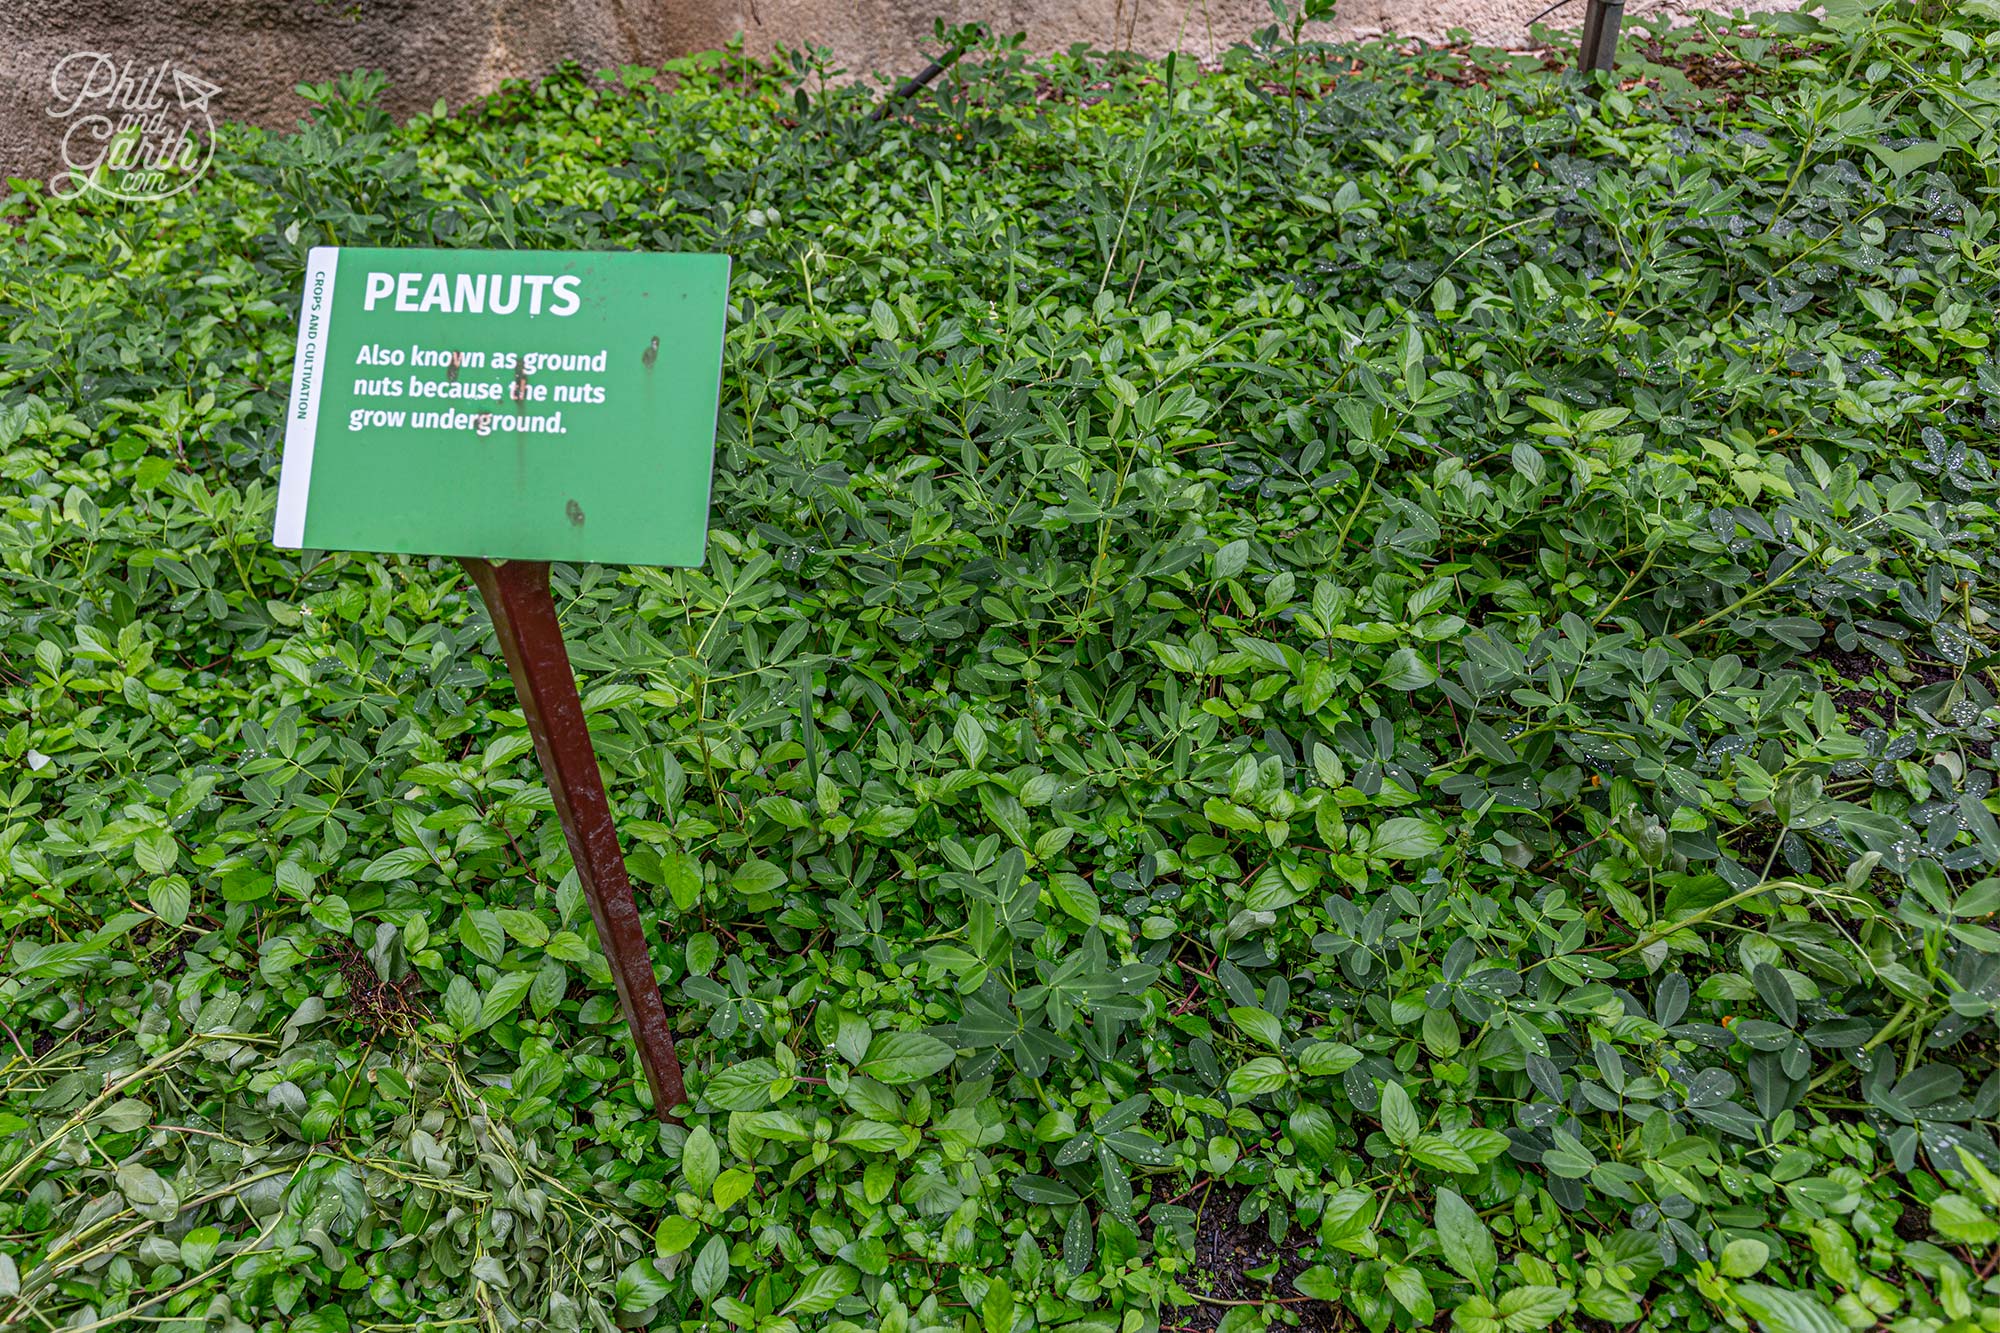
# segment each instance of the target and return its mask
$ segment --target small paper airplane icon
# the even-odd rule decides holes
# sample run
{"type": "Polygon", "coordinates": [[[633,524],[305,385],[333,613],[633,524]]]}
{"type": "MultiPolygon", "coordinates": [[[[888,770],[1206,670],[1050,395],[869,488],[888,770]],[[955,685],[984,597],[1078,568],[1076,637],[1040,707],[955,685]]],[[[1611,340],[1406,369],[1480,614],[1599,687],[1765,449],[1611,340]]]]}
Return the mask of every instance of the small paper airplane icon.
{"type": "Polygon", "coordinates": [[[188,74],[176,68],[173,72],[179,104],[183,110],[200,110],[206,115],[210,98],[222,90],[219,86],[188,74]]]}

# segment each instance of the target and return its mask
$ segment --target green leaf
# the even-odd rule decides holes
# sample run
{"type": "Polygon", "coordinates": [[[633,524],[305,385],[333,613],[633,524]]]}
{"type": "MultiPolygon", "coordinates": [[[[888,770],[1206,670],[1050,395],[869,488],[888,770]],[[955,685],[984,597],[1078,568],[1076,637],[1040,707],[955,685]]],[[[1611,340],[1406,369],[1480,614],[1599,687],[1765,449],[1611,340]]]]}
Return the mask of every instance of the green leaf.
{"type": "Polygon", "coordinates": [[[1428,686],[1438,681],[1438,672],[1412,647],[1406,646],[1394,650],[1387,661],[1377,683],[1391,689],[1410,691],[1428,686]]]}
{"type": "Polygon", "coordinates": [[[176,874],[154,879],[148,886],[148,904],[154,913],[171,926],[180,926],[187,920],[191,905],[191,887],[187,880],[176,874]]]}
{"type": "Polygon", "coordinates": [[[1330,1161],[1340,1146],[1339,1132],[1331,1114],[1323,1107],[1310,1103],[1303,1103],[1291,1113],[1287,1128],[1294,1142],[1304,1150],[1309,1160],[1330,1161]]]}
{"type": "Polygon", "coordinates": [[[478,989],[463,975],[454,975],[448,985],[443,1002],[444,1017],[462,1034],[469,1032],[477,1024],[482,1009],[478,989]]]}
{"type": "Polygon", "coordinates": [[[502,733],[488,742],[482,753],[480,765],[482,770],[489,772],[502,767],[533,749],[533,738],[527,731],[502,733]]]}
{"type": "Polygon", "coordinates": [[[178,858],[179,847],[172,833],[164,829],[149,831],[137,839],[133,845],[135,858],[141,870],[150,875],[165,875],[173,870],[178,858]]]}
{"type": "Polygon", "coordinates": [[[700,1233],[700,1225],[693,1219],[676,1214],[668,1214],[662,1218],[656,1229],[655,1235],[656,1249],[661,1257],[668,1257],[687,1251],[700,1233]]]}
{"type": "Polygon", "coordinates": [[[1550,1326],[1570,1308],[1570,1297],[1562,1288],[1543,1285],[1528,1285],[1511,1289],[1500,1297],[1497,1307],[1504,1327],[1514,1333],[1529,1333],[1550,1326]]]}
{"type": "Polygon", "coordinates": [[[1411,1099],[1401,1085],[1394,1082],[1385,1082],[1382,1088],[1380,1116],[1384,1132],[1394,1146],[1405,1148],[1414,1143],[1422,1130],[1423,1122],[1411,1099]]]}
{"type": "Polygon", "coordinates": [[[987,740],[984,728],[975,717],[968,713],[960,715],[955,724],[953,734],[954,742],[964,757],[969,768],[978,769],[987,751],[987,740]]]}
{"type": "Polygon", "coordinates": [[[721,1168],[720,1150],[713,1135],[705,1124],[690,1132],[683,1146],[682,1167],[690,1191],[706,1200],[721,1168]]]}
{"type": "Polygon", "coordinates": [[[665,1298],[670,1286],[649,1257],[634,1262],[621,1271],[614,1284],[613,1295],[618,1308],[630,1312],[643,1311],[657,1304],[665,1298]]]}
{"type": "Polygon", "coordinates": [[[506,933],[519,943],[530,948],[540,948],[546,944],[550,934],[548,926],[534,913],[514,909],[501,909],[494,914],[506,933]]]}
{"type": "Polygon", "coordinates": [[[2000,1209],[2000,1177],[1988,1167],[1963,1144],[1956,1146],[1957,1163],[1967,1175],[1971,1183],[1977,1185],[1986,1202],[2000,1209]]]}
{"type": "Polygon", "coordinates": [[[1049,875],[1047,888],[1057,904],[1066,914],[1088,926],[1096,925],[1102,914],[1099,899],[1089,883],[1079,875],[1060,872],[1049,875]]]}
{"type": "Polygon", "coordinates": [[[600,956],[574,931],[563,930],[553,933],[546,947],[548,955],[561,961],[585,966],[600,956]]]}
{"type": "Polygon", "coordinates": [[[1214,577],[1218,581],[1234,578],[1241,574],[1247,566],[1249,553],[1249,543],[1243,539],[1238,539],[1223,545],[1216,553],[1214,563],[1214,577]]]}
{"type": "Polygon", "coordinates": [[[1009,1333],[1013,1326],[1016,1303],[1011,1289],[1006,1281],[996,1276],[990,1281],[980,1306],[981,1320],[984,1333],[1009,1333]]]}
{"type": "Polygon", "coordinates": [[[751,1194],[755,1185],[755,1177],[747,1170],[740,1168],[732,1168],[721,1173],[715,1180],[712,1191],[713,1201],[717,1208],[726,1211],[751,1194]]]}
{"type": "Polygon", "coordinates": [[[1321,1217],[1320,1236],[1325,1243],[1357,1255],[1372,1256],[1378,1251],[1373,1223],[1379,1211],[1376,1197],[1370,1191],[1354,1188],[1339,1190],[1329,1201],[1321,1217]]]}
{"type": "Polygon", "coordinates": [[[1234,1097],[1245,1099],[1278,1090],[1287,1084],[1289,1075],[1282,1061],[1276,1057],[1267,1056],[1254,1058],[1231,1073],[1224,1084],[1234,1097]]]}
{"type": "Polygon", "coordinates": [[[1920,142],[1899,148],[1890,148],[1872,137],[1864,141],[1864,145],[1886,165],[1898,179],[1911,172],[1930,165],[1942,157],[1946,150],[1946,145],[1933,141],[1920,142]]]}
{"type": "Polygon", "coordinates": [[[898,339],[901,332],[899,322],[895,310],[885,301],[877,297],[871,305],[870,316],[873,327],[878,338],[892,342],[898,339]]]}
{"type": "Polygon", "coordinates": [[[1756,1320],[1765,1333],[1848,1333],[1846,1322],[1809,1294],[1754,1282],[1736,1282],[1727,1289],[1736,1303],[1756,1320]]]}
{"type": "Polygon", "coordinates": [[[718,1071],[703,1088],[702,1097],[722,1110],[737,1111],[759,1110],[771,1104],[777,1084],[790,1082],[771,1061],[759,1058],[740,1062],[718,1071]]]}
{"type": "Polygon", "coordinates": [[[530,1008],[537,1017],[548,1017],[567,995],[569,980],[568,971],[561,962],[553,958],[545,958],[541,967],[536,972],[529,993],[530,1008]]]}
{"type": "Polygon", "coordinates": [[[897,806],[885,806],[868,811],[857,819],[855,827],[857,831],[871,838],[890,839],[900,836],[915,822],[917,811],[909,807],[897,806]]]}
{"type": "Polygon", "coordinates": [[[536,973],[522,971],[506,973],[497,978],[482,1000],[477,1025],[481,1028],[486,1028],[508,1015],[517,1007],[535,980],[536,973]]]}
{"type": "Polygon", "coordinates": [[[1013,1192],[1029,1202],[1059,1206],[1065,1206],[1076,1203],[1080,1197],[1068,1186],[1059,1181],[1039,1176],[1023,1175],[1014,1178],[1010,1186],[1013,1192]]]}
{"type": "Polygon", "coordinates": [[[717,1235],[707,1241],[697,1256],[690,1271],[690,1284],[696,1295],[705,1301],[714,1298],[727,1280],[730,1271],[729,1244],[724,1237],[717,1235]]]}
{"type": "Polygon", "coordinates": [[[400,847],[373,860],[363,870],[360,877],[363,882],[373,883],[391,881],[408,877],[431,863],[429,856],[421,847],[400,847]]]}
{"type": "Polygon", "coordinates": [[[1310,1042],[1300,1047],[1297,1058],[1301,1072],[1310,1076],[1329,1076],[1341,1074],[1361,1061],[1362,1053],[1354,1047],[1342,1043],[1310,1042]]]}
{"type": "Polygon", "coordinates": [[[295,861],[287,860],[279,862],[274,875],[276,886],[292,898],[306,902],[317,896],[317,881],[308,869],[295,861]]]}
{"type": "Polygon", "coordinates": [[[898,1150],[908,1142],[908,1136],[903,1128],[897,1125],[857,1118],[847,1123],[835,1137],[835,1142],[868,1152],[886,1152],[898,1150]]]}
{"type": "Polygon", "coordinates": [[[1718,1269],[1726,1277],[1741,1278],[1753,1275],[1762,1269],[1769,1256],[1769,1247],[1763,1242],[1754,1238],[1740,1237],[1725,1245],[1719,1258],[1718,1269]]]}
{"type": "Polygon", "coordinates": [[[141,1216],[156,1222],[170,1222],[179,1213],[180,1200],[172,1184],[150,1167],[134,1162],[127,1162],[117,1168],[114,1176],[118,1189],[129,1206],[141,1216]]]}
{"type": "Polygon", "coordinates": [[[179,1243],[182,1267],[192,1273],[201,1271],[210,1265],[222,1239],[220,1228],[210,1225],[205,1225],[191,1229],[181,1239],[179,1243]]]}
{"type": "Polygon", "coordinates": [[[677,908],[682,911],[690,910],[699,902],[703,881],[700,862],[693,856],[676,848],[664,848],[660,853],[662,878],[677,908]]]}
{"type": "Polygon", "coordinates": [[[782,887],[789,881],[784,870],[772,862],[754,857],[746,860],[731,877],[731,889],[747,897],[771,893],[782,887]]]}
{"type": "Polygon", "coordinates": [[[1233,1024],[1241,1031],[1260,1043],[1274,1049],[1281,1049],[1283,1044],[1283,1032],[1281,1024],[1277,1017],[1260,1009],[1241,1007],[1230,1007],[1227,1012],[1233,1024]]]}
{"type": "Polygon", "coordinates": [[[350,905],[344,896],[337,894],[328,894],[311,903],[308,910],[314,921],[327,929],[343,935],[352,931],[354,919],[350,905]]]}
{"type": "Polygon", "coordinates": [[[1489,1228],[1477,1212],[1460,1194],[1448,1188],[1440,1188],[1437,1193],[1435,1221],[1443,1254],[1452,1268],[1462,1276],[1472,1280],[1482,1292],[1490,1291],[1497,1271],[1498,1260],[1496,1246],[1489,1228]]]}
{"type": "Polygon", "coordinates": [[[797,1118],[785,1112],[767,1111],[748,1114],[742,1121],[731,1121],[733,1126],[740,1126],[743,1131],[760,1137],[795,1143],[813,1141],[813,1134],[797,1118]]]}
{"type": "Polygon", "coordinates": [[[1468,1175],[1477,1170],[1477,1163],[1446,1136],[1420,1133],[1408,1147],[1411,1157],[1421,1163],[1439,1170],[1468,1175]]]}
{"type": "Polygon", "coordinates": [[[858,1286],[858,1273],[845,1265],[835,1264],[823,1266],[812,1271],[799,1286],[795,1295],[780,1311],[780,1315],[801,1314],[810,1315],[824,1313],[846,1296],[852,1294],[858,1286]]]}
{"type": "MultiPolygon", "coordinates": [[[[711,1303],[711,1310],[745,1333],[757,1326],[758,1318],[756,1308],[739,1299],[726,1295],[718,1295],[711,1303]]],[[[774,1333],[794,1324],[790,1319],[773,1319],[768,1322],[774,1333]]]]}
{"type": "Polygon", "coordinates": [[[872,1038],[872,1031],[867,1020],[849,1012],[842,1011],[838,1016],[836,1034],[833,1044],[836,1051],[851,1064],[858,1065],[865,1057],[872,1038]]]}
{"type": "Polygon", "coordinates": [[[1385,1285],[1392,1295],[1412,1316],[1419,1327],[1427,1325],[1435,1315],[1434,1301],[1421,1273],[1412,1266],[1398,1265],[1390,1268],[1384,1276],[1385,1285]]]}
{"type": "Polygon", "coordinates": [[[1579,1179],[1589,1175],[1598,1164],[1595,1156],[1575,1136],[1558,1127],[1553,1133],[1553,1146],[1542,1154],[1542,1167],[1559,1177],[1567,1179],[1579,1179]]]}
{"type": "Polygon", "coordinates": [[[461,943],[474,955],[487,963],[498,964],[504,956],[506,944],[504,932],[495,913],[481,909],[468,909],[460,913],[458,933],[461,943]]]}
{"type": "Polygon", "coordinates": [[[1938,1234],[1956,1243],[1971,1246],[1989,1247],[2000,1241],[2000,1222],[1988,1215],[1989,1211],[1967,1196],[1956,1193],[1946,1193],[1933,1200],[1929,1207],[1931,1228],[1938,1234]]]}
{"type": "Polygon", "coordinates": [[[1546,474],[1546,463],[1543,455],[1530,443],[1521,441],[1514,444],[1510,452],[1510,461],[1514,469],[1533,486],[1540,486],[1546,474]]]}
{"type": "Polygon", "coordinates": [[[91,1122],[117,1133],[129,1132],[151,1122],[153,1110],[142,1100],[131,1098],[121,1098],[96,1115],[91,1122]]]}
{"type": "Polygon", "coordinates": [[[1370,850],[1376,856],[1397,859],[1417,859],[1435,854],[1446,842],[1446,833],[1442,825],[1420,818],[1403,816],[1385,820],[1374,832],[1370,850]]]}
{"type": "Polygon", "coordinates": [[[684,950],[684,956],[689,975],[706,977],[712,970],[720,952],[719,943],[714,935],[706,931],[699,931],[688,937],[684,950]]]}
{"type": "Polygon", "coordinates": [[[926,1078],[948,1067],[956,1057],[954,1049],[939,1039],[922,1033],[888,1031],[876,1033],[869,1043],[867,1054],[859,1066],[861,1072],[884,1084],[893,1085],[907,1084],[926,1078]]]}
{"type": "Polygon", "coordinates": [[[220,885],[221,896],[225,902],[236,903],[257,902],[272,895],[276,885],[274,877],[246,870],[233,873],[223,878],[220,885]]]}

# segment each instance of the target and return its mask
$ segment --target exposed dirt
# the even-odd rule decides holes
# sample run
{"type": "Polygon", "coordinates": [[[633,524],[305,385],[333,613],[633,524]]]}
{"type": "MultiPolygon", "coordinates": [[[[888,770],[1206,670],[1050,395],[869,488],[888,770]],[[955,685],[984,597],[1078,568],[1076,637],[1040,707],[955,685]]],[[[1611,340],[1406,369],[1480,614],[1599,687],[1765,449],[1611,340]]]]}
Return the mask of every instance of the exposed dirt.
{"type": "Polygon", "coordinates": [[[384,982],[362,951],[346,940],[336,940],[333,947],[340,964],[341,975],[347,984],[347,1016],[372,1024],[387,1024],[404,1017],[424,1017],[428,1012],[417,997],[423,986],[414,968],[395,983],[384,982]]]}
{"type": "Polygon", "coordinates": [[[1829,623],[1819,645],[1801,661],[1822,663],[1829,667],[1844,685],[1831,686],[1828,692],[1837,706],[1850,714],[1858,707],[1869,707],[1891,725],[1900,718],[1900,697],[1911,690],[1957,678],[1962,673],[1951,664],[1924,660],[1914,655],[1907,656],[1906,668],[1915,679],[1892,686],[1890,691],[1869,690],[1859,683],[1868,677],[1886,672],[1887,665],[1870,653],[1859,649],[1850,651],[1839,648],[1833,637],[1834,626],[1829,623]]]}
{"type": "Polygon", "coordinates": [[[1821,662],[1830,667],[1844,686],[1833,686],[1827,691],[1838,708],[1851,714],[1861,706],[1872,708],[1890,722],[1896,721],[1899,711],[1898,699],[1892,694],[1878,693],[1862,688],[1857,682],[1880,670],[1884,664],[1867,652],[1842,650],[1833,641],[1830,633],[1805,660],[1821,662]]]}
{"type": "Polygon", "coordinates": [[[1295,1229],[1284,1242],[1273,1244],[1262,1215],[1246,1223],[1238,1221],[1238,1210],[1247,1190],[1214,1186],[1201,1201],[1188,1201],[1197,1208],[1198,1218],[1191,1271],[1182,1285],[1205,1300],[1172,1311],[1161,1327],[1189,1333],[1210,1333],[1236,1304],[1277,1299],[1298,1316],[1299,1327],[1309,1333],[1334,1333],[1358,1326],[1337,1304],[1299,1296],[1292,1280],[1311,1265],[1298,1252],[1308,1235],[1295,1229]],[[1252,1270],[1261,1271],[1276,1260],[1277,1272],[1266,1279],[1250,1276],[1252,1270]]]}
{"type": "Polygon", "coordinates": [[[201,937],[198,931],[147,922],[135,929],[131,938],[135,948],[146,954],[146,966],[150,975],[158,979],[171,979],[180,975],[185,968],[184,955],[194,942],[201,937]]]}
{"type": "Polygon", "coordinates": [[[1734,109],[1758,80],[1783,61],[1797,58],[1805,52],[1791,43],[1776,43],[1765,53],[1763,66],[1749,64],[1729,50],[1684,50],[1669,52],[1666,43],[1654,36],[1630,40],[1628,50],[1650,62],[1678,69],[1693,88],[1716,94],[1724,105],[1734,109]]]}

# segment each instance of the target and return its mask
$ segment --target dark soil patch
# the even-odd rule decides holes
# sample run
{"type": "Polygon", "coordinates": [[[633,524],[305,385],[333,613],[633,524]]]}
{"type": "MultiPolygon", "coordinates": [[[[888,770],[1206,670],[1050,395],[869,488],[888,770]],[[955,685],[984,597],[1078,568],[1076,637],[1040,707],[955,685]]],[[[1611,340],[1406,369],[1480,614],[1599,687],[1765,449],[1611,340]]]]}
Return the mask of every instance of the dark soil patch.
{"type": "Polygon", "coordinates": [[[1916,679],[1893,686],[1888,691],[1870,690],[1859,683],[1888,669],[1887,664],[1864,650],[1844,650],[1833,639],[1834,626],[1828,625],[1820,644],[1804,657],[1803,661],[1821,663],[1829,667],[1838,679],[1838,683],[1829,683],[1828,692],[1838,708],[1851,714],[1863,706],[1871,709],[1892,725],[1900,719],[1901,697],[1908,691],[1958,678],[1962,672],[1951,664],[1929,661],[1913,656],[1906,658],[1905,669],[1916,679]]]}
{"type": "Polygon", "coordinates": [[[1929,1209],[1920,1204],[1911,1203],[1903,1210],[1894,1225],[1895,1234],[1906,1243],[1929,1240],[1931,1229],[1929,1209]]]}
{"type": "MultiPolygon", "coordinates": [[[[1843,650],[1832,641],[1830,626],[1826,638],[1811,652],[1799,660],[1800,665],[1820,663],[1831,669],[1831,678],[1821,682],[1837,708],[1858,727],[1871,725],[1873,718],[1881,718],[1881,726],[1893,730],[1902,719],[1902,702],[1907,692],[1958,678],[1962,672],[1952,665],[1910,657],[1905,668],[1915,678],[1909,682],[1891,683],[1886,689],[1864,687],[1860,682],[1870,675],[1883,673],[1887,665],[1868,652],[1843,650]]],[[[1955,741],[1968,753],[1990,762],[2000,756],[2000,741],[1959,735],[1955,741]]]]}
{"type": "Polygon", "coordinates": [[[1682,58],[1678,63],[1679,68],[1693,86],[1704,89],[1733,89],[1754,77],[1756,71],[1744,62],[1725,52],[1696,52],[1682,58]]]}
{"type": "Polygon", "coordinates": [[[184,967],[184,954],[198,936],[193,932],[155,924],[149,921],[135,929],[131,938],[136,949],[145,952],[148,972],[155,978],[170,979],[180,974],[184,967]],[[165,937],[156,952],[153,948],[157,937],[164,933],[165,937]]]}
{"type": "Polygon", "coordinates": [[[1695,51],[1677,54],[1668,52],[1661,41],[1651,40],[1634,44],[1636,52],[1651,63],[1678,69],[1692,87],[1715,96],[1724,107],[1733,110],[1742,103],[1745,87],[1759,71],[1727,52],[1695,51]]]}
{"type": "Polygon", "coordinates": [[[340,964],[340,972],[347,985],[348,1016],[370,1024],[381,1025],[406,1016],[423,1017],[428,1013],[416,996],[423,986],[414,968],[394,983],[383,981],[362,951],[346,940],[336,940],[333,947],[340,964]]]}
{"type": "Polygon", "coordinates": [[[1829,633],[1807,658],[1829,666],[1843,685],[1829,686],[1828,693],[1837,707],[1850,714],[1864,706],[1872,708],[1890,722],[1895,720],[1900,709],[1894,695],[1874,693],[1859,686],[1858,682],[1881,669],[1883,664],[1870,653],[1844,650],[1834,643],[1829,633]]]}
{"type": "Polygon", "coordinates": [[[1199,1205],[1194,1250],[1190,1271],[1182,1286],[1205,1299],[1175,1310],[1163,1326],[1191,1333],[1210,1333],[1236,1304],[1277,1299],[1298,1316],[1299,1327],[1309,1333],[1329,1333],[1354,1327],[1354,1321],[1335,1303],[1300,1296],[1292,1281],[1311,1265],[1299,1252],[1311,1239],[1311,1233],[1294,1228],[1282,1242],[1273,1243],[1262,1214],[1246,1222],[1238,1221],[1238,1211],[1248,1192],[1239,1188],[1213,1187],[1199,1205]],[[1267,1279],[1250,1276],[1250,1271],[1266,1269],[1275,1259],[1278,1271],[1267,1279]]]}

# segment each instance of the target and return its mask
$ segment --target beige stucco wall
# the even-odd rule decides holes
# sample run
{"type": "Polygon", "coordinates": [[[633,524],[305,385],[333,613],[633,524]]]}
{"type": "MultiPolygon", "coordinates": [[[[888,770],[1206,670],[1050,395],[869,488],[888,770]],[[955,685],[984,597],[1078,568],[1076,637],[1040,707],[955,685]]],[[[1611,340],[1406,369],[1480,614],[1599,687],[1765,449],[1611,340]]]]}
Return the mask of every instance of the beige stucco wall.
{"type": "MultiPolygon", "coordinates": [[[[290,125],[304,108],[292,88],[363,65],[391,76],[390,104],[399,113],[472,99],[511,76],[533,76],[570,57],[592,68],[641,63],[724,44],[740,32],[753,52],[811,43],[831,47],[850,72],[903,76],[923,66],[934,19],[984,22],[1000,33],[1024,32],[1035,50],[1059,50],[1079,42],[1159,53],[1174,48],[1209,59],[1273,20],[1267,0],[538,0],[0,0],[0,175],[45,176],[55,169],[61,122],[49,116],[51,70],[66,54],[101,51],[143,70],[164,61],[221,87],[212,104],[218,118],[290,125]]],[[[1459,27],[1484,42],[1519,46],[1528,41],[1528,22],[1548,0],[1343,0],[1336,21],[1312,31],[1325,36],[1391,31],[1436,39],[1459,27]]],[[[1689,0],[1629,0],[1630,15],[1650,15],[1690,8],[1689,0]]],[[[1580,22],[1585,0],[1570,0],[1548,22],[1573,26],[1580,22]]]]}
{"type": "MultiPolygon", "coordinates": [[[[911,70],[924,64],[917,48],[936,17],[951,22],[982,21],[996,32],[1024,32],[1034,50],[1060,50],[1075,42],[1158,53],[1174,48],[1209,59],[1275,21],[1269,0],[849,0],[725,0],[713,7],[715,40],[742,30],[753,50],[807,39],[830,47],[860,69],[911,70]]],[[[1528,43],[1530,21],[1549,7],[1550,0],[1340,0],[1334,22],[1308,27],[1307,36],[1336,37],[1395,33],[1441,41],[1454,29],[1467,31],[1475,41],[1518,48],[1528,43]]],[[[1627,0],[1626,14],[1634,18],[1684,14],[1699,8],[1729,10],[1728,0],[1627,0]]],[[[1586,0],[1568,0],[1544,21],[1553,28],[1580,26],[1586,0]]]]}

